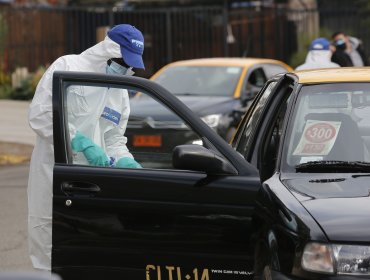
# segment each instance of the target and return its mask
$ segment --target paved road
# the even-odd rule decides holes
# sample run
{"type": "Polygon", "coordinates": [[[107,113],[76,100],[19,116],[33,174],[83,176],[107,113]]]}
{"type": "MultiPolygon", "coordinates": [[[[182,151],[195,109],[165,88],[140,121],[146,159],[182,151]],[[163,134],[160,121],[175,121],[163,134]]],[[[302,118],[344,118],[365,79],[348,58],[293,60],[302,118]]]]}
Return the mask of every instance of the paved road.
{"type": "Polygon", "coordinates": [[[29,102],[27,101],[0,100],[0,129],[0,141],[5,142],[13,142],[32,145],[35,143],[36,136],[30,127],[29,127],[27,119],[28,113],[29,102]]]}
{"type": "Polygon", "coordinates": [[[26,190],[29,166],[28,164],[21,164],[23,165],[7,166],[0,166],[0,244],[0,271],[17,271],[32,270],[32,266],[28,256],[27,237],[27,195],[26,190]]]}
{"type": "MultiPolygon", "coordinates": [[[[14,165],[0,165],[0,271],[29,271],[33,269],[28,255],[27,234],[27,184],[29,167],[28,163],[14,165]]],[[[30,151],[35,141],[35,135],[28,125],[27,116],[29,102],[23,101],[0,100],[0,154],[13,154],[29,156],[30,151]]]]}

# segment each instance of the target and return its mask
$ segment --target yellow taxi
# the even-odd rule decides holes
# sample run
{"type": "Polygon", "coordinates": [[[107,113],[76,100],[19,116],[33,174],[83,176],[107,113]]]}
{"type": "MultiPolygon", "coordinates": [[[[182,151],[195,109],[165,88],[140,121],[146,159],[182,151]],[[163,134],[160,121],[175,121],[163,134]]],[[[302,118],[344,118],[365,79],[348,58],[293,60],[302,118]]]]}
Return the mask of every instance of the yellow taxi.
{"type": "MultiPolygon", "coordinates": [[[[292,70],[292,68],[283,62],[274,59],[252,58],[201,58],[174,62],[167,65],[162,68],[151,77],[152,80],[158,83],[175,95],[189,107],[211,127],[226,140],[230,140],[245,110],[258,92],[269,78],[279,73],[284,73],[292,70]]],[[[140,103],[135,103],[130,106],[140,106],[140,103]]]]}

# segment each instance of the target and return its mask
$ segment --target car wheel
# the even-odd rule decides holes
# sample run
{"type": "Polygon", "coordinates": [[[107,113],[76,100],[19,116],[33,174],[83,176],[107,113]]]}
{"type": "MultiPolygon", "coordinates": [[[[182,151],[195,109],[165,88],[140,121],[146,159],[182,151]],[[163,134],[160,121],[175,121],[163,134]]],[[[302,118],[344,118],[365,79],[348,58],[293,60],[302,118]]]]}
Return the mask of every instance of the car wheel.
{"type": "Polygon", "coordinates": [[[267,273],[270,271],[270,261],[269,263],[270,258],[268,256],[268,250],[266,244],[262,241],[256,243],[254,260],[255,258],[254,269],[255,274],[254,276],[254,280],[259,280],[270,279],[272,278],[267,278],[269,274],[271,277],[271,273],[267,273]]]}
{"type": "Polygon", "coordinates": [[[276,246],[269,247],[262,239],[261,241],[256,243],[255,252],[255,260],[254,269],[255,275],[254,280],[272,280],[272,269],[280,271],[280,266],[277,253],[273,248],[276,246]]]}

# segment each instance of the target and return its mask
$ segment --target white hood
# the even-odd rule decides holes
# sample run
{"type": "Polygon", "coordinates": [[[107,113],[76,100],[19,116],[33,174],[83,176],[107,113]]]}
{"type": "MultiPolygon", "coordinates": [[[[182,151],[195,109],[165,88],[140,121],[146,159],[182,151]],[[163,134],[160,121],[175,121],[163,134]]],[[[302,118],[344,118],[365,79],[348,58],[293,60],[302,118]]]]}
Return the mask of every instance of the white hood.
{"type": "MultiPolygon", "coordinates": [[[[119,44],[113,41],[112,41],[107,35],[103,41],[91,47],[83,52],[79,55],[74,55],[73,62],[72,64],[69,64],[69,68],[68,70],[72,71],[74,70],[92,72],[96,72],[105,73],[105,69],[107,60],[111,58],[118,58],[122,57],[119,44]]],[[[67,59],[71,56],[67,55],[60,58],[61,59],[67,59]]]]}
{"type": "Polygon", "coordinates": [[[331,62],[331,58],[332,54],[330,50],[313,50],[308,52],[305,63],[297,67],[295,70],[302,70],[320,68],[330,68],[339,67],[339,65],[335,63],[331,62]]]}
{"type": "Polygon", "coordinates": [[[349,37],[349,41],[351,44],[353,49],[357,49],[361,42],[358,38],[353,37],[349,37]]]}

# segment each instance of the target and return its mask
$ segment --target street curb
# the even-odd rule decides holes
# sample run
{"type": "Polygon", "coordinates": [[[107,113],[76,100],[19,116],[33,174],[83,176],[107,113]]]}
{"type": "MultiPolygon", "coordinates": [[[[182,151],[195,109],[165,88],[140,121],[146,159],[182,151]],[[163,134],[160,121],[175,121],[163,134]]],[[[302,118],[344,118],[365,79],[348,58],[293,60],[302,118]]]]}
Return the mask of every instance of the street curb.
{"type": "Polygon", "coordinates": [[[17,164],[26,163],[30,161],[31,156],[33,148],[33,146],[32,145],[16,143],[2,142],[0,142],[0,166],[7,165],[13,165],[17,164]]]}

